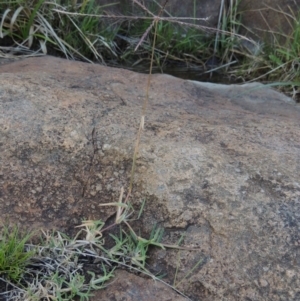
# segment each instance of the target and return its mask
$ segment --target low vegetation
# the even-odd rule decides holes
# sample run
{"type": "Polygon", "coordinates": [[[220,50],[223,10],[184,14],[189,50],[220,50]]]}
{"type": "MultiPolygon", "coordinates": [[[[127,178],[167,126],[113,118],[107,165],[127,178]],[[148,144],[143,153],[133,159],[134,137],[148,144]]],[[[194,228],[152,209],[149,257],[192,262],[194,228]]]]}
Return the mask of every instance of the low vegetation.
{"type": "Polygon", "coordinates": [[[283,13],[292,29],[290,36],[285,36],[281,33],[273,33],[274,44],[264,43],[258,43],[239,34],[242,23],[238,7],[240,0],[230,0],[228,5],[221,1],[218,26],[214,29],[200,26],[196,14],[196,1],[194,1],[194,14],[188,21],[173,16],[155,1],[148,1],[148,7],[143,5],[141,1],[131,0],[135,6],[135,15],[114,15],[108,12],[119,2],[114,2],[101,7],[96,0],[73,1],[49,0],[51,1],[10,0],[0,3],[1,22],[0,27],[0,55],[6,57],[10,55],[27,55],[52,54],[72,59],[77,59],[89,62],[97,62],[113,66],[120,66],[144,72],[148,72],[150,64],[151,52],[154,36],[156,40],[153,59],[153,72],[165,72],[188,71],[189,75],[182,72],[183,76],[192,76],[201,79],[209,79],[219,81],[225,74],[228,82],[260,81],[277,87],[284,91],[297,100],[298,94],[299,80],[300,19],[298,15],[283,13]],[[153,20],[157,21],[157,29],[154,33],[153,20]]]}
{"type": "MultiPolygon", "coordinates": [[[[2,227],[2,231],[0,239],[0,299],[10,301],[18,300],[35,301],[52,300],[63,301],[72,300],[76,297],[81,301],[88,300],[94,290],[102,289],[108,285],[109,281],[114,275],[114,270],[120,267],[147,275],[156,280],[164,283],[158,275],[154,275],[146,268],[146,262],[149,247],[153,246],[165,249],[165,247],[180,248],[175,245],[165,245],[160,242],[163,233],[161,228],[153,228],[148,239],[140,237],[131,227],[129,218],[134,212],[129,203],[122,202],[103,205],[114,205],[118,208],[115,223],[108,227],[101,221],[85,221],[77,227],[81,228],[73,238],[58,231],[38,233],[24,236],[17,228],[2,227]],[[119,235],[109,234],[113,243],[108,247],[104,237],[114,227],[118,227],[119,235]]],[[[164,284],[176,289],[175,285],[164,284]]],[[[137,217],[143,213],[141,209],[137,217]]]]}

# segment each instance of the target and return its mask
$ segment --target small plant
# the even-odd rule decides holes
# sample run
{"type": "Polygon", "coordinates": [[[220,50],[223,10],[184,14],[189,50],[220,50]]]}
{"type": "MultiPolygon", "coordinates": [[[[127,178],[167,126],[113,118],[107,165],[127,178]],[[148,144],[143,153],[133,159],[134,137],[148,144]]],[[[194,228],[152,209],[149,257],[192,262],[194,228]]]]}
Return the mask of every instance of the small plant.
{"type": "Polygon", "coordinates": [[[300,51],[300,15],[286,14],[280,10],[276,10],[276,12],[284,14],[291,27],[291,34],[288,36],[278,32],[271,32],[273,43],[267,42],[259,45],[260,52],[256,51],[240,64],[230,71],[230,73],[238,76],[247,82],[260,81],[264,83],[268,86],[276,87],[290,96],[297,101],[299,101],[300,88],[300,63],[299,59],[300,51]]]}
{"type": "Polygon", "coordinates": [[[8,227],[4,227],[0,236],[0,273],[1,277],[5,277],[10,281],[17,283],[20,282],[25,271],[26,266],[33,255],[33,252],[28,251],[26,248],[26,244],[30,237],[30,233],[22,238],[17,227],[10,229],[8,227]]]}
{"type": "Polygon", "coordinates": [[[43,0],[36,1],[23,0],[17,1],[11,0],[4,3],[0,3],[0,38],[5,40],[5,45],[0,45],[0,50],[25,55],[31,55],[46,54],[49,52],[59,53],[67,58],[73,59],[78,58],[90,62],[93,60],[104,62],[102,54],[109,52],[111,55],[116,56],[115,49],[115,45],[113,41],[118,27],[111,24],[108,26],[102,22],[97,18],[91,16],[91,14],[102,14],[104,10],[93,0],[87,0],[80,4],[74,2],[69,5],[63,5],[58,1],[53,1],[47,2],[43,0]],[[70,14],[63,14],[66,10],[70,14]]]}
{"type": "MultiPolygon", "coordinates": [[[[114,270],[119,267],[131,269],[141,272],[155,279],[160,280],[146,269],[146,262],[149,246],[166,247],[159,242],[163,233],[160,228],[154,228],[148,240],[138,236],[129,225],[128,210],[132,211],[132,207],[121,202],[115,204],[118,208],[119,214],[113,226],[123,224],[127,226],[128,232],[121,227],[119,236],[110,234],[116,244],[108,249],[105,246],[103,235],[109,228],[104,229],[104,223],[100,221],[85,221],[79,226],[81,230],[72,238],[58,231],[50,233],[43,231],[40,239],[34,238],[39,242],[34,244],[28,242],[30,234],[20,240],[17,227],[11,231],[7,228],[3,228],[0,245],[0,276],[1,283],[5,283],[6,290],[0,294],[8,301],[18,300],[35,301],[53,300],[62,301],[72,300],[76,297],[81,301],[87,301],[91,295],[93,290],[102,289],[113,276],[114,270]],[[93,265],[93,271],[88,270],[93,265]]],[[[178,246],[165,246],[175,248],[178,246]]]]}

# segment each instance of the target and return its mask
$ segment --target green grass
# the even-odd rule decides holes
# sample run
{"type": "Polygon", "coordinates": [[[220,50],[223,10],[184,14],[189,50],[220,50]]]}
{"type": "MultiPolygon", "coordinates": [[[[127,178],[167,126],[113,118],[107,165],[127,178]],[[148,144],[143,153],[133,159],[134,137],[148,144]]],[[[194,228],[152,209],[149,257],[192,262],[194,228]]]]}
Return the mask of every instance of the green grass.
{"type": "Polygon", "coordinates": [[[113,276],[114,269],[120,265],[125,264],[129,267],[136,267],[141,271],[145,270],[146,255],[149,244],[156,244],[157,240],[138,240],[131,235],[121,231],[119,237],[113,235],[116,245],[109,249],[104,249],[104,239],[101,232],[104,225],[101,221],[86,221],[81,225],[85,228],[78,232],[74,239],[58,231],[52,233],[44,232],[36,244],[28,243],[29,235],[21,238],[16,228],[10,231],[6,227],[2,232],[2,237],[0,247],[0,270],[1,280],[7,283],[7,292],[5,296],[8,301],[17,298],[24,300],[43,300],[50,299],[59,301],[72,300],[75,296],[87,301],[93,290],[102,289],[113,276]],[[85,263],[90,265],[96,260],[99,267],[97,275],[85,269],[85,263]]]}
{"type": "MultiPolygon", "coordinates": [[[[114,271],[120,267],[130,270],[134,270],[144,274],[164,283],[159,277],[150,273],[146,266],[150,246],[162,248],[180,248],[176,245],[165,245],[161,243],[163,232],[161,228],[154,227],[148,239],[138,236],[131,227],[129,216],[133,214],[133,209],[125,200],[118,203],[103,204],[109,206],[113,205],[117,207],[117,216],[114,224],[105,229],[103,221],[84,221],[79,227],[80,229],[74,237],[70,237],[58,231],[48,232],[42,231],[40,237],[29,234],[22,237],[16,228],[11,229],[7,227],[2,228],[0,247],[0,290],[4,283],[6,288],[2,295],[7,301],[16,300],[38,301],[43,300],[72,301],[75,297],[81,301],[88,301],[93,291],[105,288],[114,276],[114,271]],[[115,226],[119,226],[119,235],[109,234],[114,243],[108,248],[105,244],[105,233],[115,226]]],[[[166,284],[174,289],[180,293],[176,287],[166,284]]],[[[137,216],[141,215],[141,209],[137,216]]]]}
{"type": "MultiPolygon", "coordinates": [[[[120,65],[135,68],[141,66],[140,70],[145,71],[149,69],[151,60],[154,68],[164,72],[169,68],[186,66],[192,70],[198,70],[200,74],[216,72],[234,78],[238,81],[252,81],[257,80],[268,84],[276,82],[279,88],[296,99],[298,95],[299,80],[300,20],[299,15],[284,14],[292,29],[292,35],[286,36],[277,32],[273,33],[273,45],[268,42],[258,43],[239,34],[242,24],[242,16],[238,9],[240,0],[221,1],[217,30],[208,29],[198,25],[196,13],[199,3],[195,0],[193,7],[193,15],[189,21],[182,20],[163,9],[154,1],[148,3],[146,7],[140,2],[134,1],[136,16],[111,16],[106,11],[107,7],[100,6],[96,0],[85,0],[81,3],[75,1],[65,2],[60,0],[54,1],[9,0],[0,2],[0,38],[4,38],[0,47],[0,54],[13,53],[28,55],[44,54],[48,53],[89,62],[97,62],[116,66],[120,65]],[[157,27],[155,32],[153,15],[157,17],[157,27]],[[155,36],[155,47],[152,61],[152,47],[155,36]]],[[[112,2],[109,6],[115,6],[117,2],[112,2]]]]}
{"type": "Polygon", "coordinates": [[[258,54],[250,54],[244,58],[239,65],[230,70],[231,74],[241,77],[245,81],[249,82],[254,81],[259,81],[269,86],[274,87],[287,94],[297,101],[300,101],[300,63],[299,59],[300,53],[300,15],[297,16],[289,14],[288,16],[291,29],[291,34],[288,36],[278,32],[272,32],[274,44],[266,42],[260,45],[258,54]]]}
{"type": "Polygon", "coordinates": [[[12,228],[4,227],[0,236],[0,275],[6,278],[10,281],[17,283],[20,281],[24,273],[27,264],[33,253],[27,250],[26,250],[25,246],[31,235],[26,235],[22,237],[19,232],[17,227],[12,228]]]}
{"type": "Polygon", "coordinates": [[[4,51],[13,49],[17,52],[25,54],[43,54],[52,53],[72,59],[79,59],[90,62],[95,61],[99,61],[103,63],[106,56],[116,56],[114,39],[118,29],[117,25],[100,22],[98,18],[90,16],[90,14],[103,14],[103,7],[99,6],[94,0],[87,0],[82,3],[63,4],[58,1],[51,1],[47,2],[43,0],[36,1],[20,0],[18,1],[10,0],[5,2],[0,2],[0,14],[1,18],[0,29],[0,38],[5,38],[0,50],[4,51]],[[67,12],[70,14],[63,14],[67,12]]]}

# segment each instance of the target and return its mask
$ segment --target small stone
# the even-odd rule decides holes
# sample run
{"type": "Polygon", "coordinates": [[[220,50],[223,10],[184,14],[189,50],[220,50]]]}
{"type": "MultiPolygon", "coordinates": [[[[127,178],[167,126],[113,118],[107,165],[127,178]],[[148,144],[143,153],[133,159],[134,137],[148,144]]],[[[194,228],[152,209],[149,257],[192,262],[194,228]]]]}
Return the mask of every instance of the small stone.
{"type": "Polygon", "coordinates": [[[287,277],[291,278],[295,276],[295,271],[293,270],[287,270],[286,273],[287,277]]]}
{"type": "Polygon", "coordinates": [[[36,190],[38,192],[42,192],[42,187],[37,187],[36,190]]]}
{"type": "Polygon", "coordinates": [[[262,277],[259,281],[259,283],[261,287],[264,287],[268,286],[268,282],[264,279],[262,277]]]}
{"type": "Polygon", "coordinates": [[[102,147],[102,150],[105,151],[110,149],[111,147],[112,146],[108,144],[104,144],[102,147]]]}

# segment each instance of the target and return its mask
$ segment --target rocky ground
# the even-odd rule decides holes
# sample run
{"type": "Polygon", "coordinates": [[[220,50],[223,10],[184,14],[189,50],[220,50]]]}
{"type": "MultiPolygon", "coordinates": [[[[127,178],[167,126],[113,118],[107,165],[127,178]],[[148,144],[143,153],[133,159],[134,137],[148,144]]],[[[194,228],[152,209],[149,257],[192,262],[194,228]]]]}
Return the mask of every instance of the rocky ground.
{"type": "MultiPolygon", "coordinates": [[[[140,221],[132,225],[146,236],[156,223],[165,229],[163,242],[175,244],[181,235],[185,234],[183,245],[198,251],[152,249],[148,263],[154,272],[166,273],[166,281],[173,282],[178,264],[177,279],[182,280],[179,288],[193,300],[210,301],[221,300],[246,301],[296,301],[300,299],[299,265],[300,261],[300,130],[300,107],[281,94],[261,86],[221,86],[191,82],[164,75],[154,75],[151,82],[150,99],[146,113],[145,126],[141,141],[131,201],[136,209],[146,197],[144,213],[140,221]],[[200,260],[201,262],[189,276],[185,276],[200,260]]],[[[97,219],[108,220],[115,214],[115,208],[100,207],[100,204],[118,200],[121,187],[128,189],[133,150],[141,115],[148,76],[124,70],[48,57],[25,59],[0,66],[0,220],[18,223],[27,229],[56,228],[70,232],[84,219],[97,219]]],[[[110,286],[93,300],[110,300],[184,300],[166,287],[157,286],[152,280],[126,275],[121,271],[115,282],[124,286],[124,295],[120,293],[119,286],[110,286]]]]}

